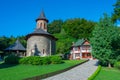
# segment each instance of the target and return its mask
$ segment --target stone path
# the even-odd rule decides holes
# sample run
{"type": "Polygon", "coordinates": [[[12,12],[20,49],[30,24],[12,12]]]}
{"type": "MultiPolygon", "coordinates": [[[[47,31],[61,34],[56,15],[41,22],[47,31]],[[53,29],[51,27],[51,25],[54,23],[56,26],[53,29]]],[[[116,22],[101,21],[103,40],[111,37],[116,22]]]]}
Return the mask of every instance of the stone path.
{"type": "Polygon", "coordinates": [[[42,80],[87,80],[88,77],[92,75],[97,68],[98,66],[97,67],[98,60],[91,60],[87,62],[74,68],[70,70],[59,74],[51,77],[49,77],[45,79],[42,80]]]}

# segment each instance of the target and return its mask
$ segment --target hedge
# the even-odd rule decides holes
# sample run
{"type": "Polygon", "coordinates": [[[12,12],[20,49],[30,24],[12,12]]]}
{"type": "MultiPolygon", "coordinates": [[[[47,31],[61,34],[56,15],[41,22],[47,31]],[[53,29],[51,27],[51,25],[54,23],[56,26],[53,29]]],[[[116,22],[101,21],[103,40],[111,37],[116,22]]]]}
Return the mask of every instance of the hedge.
{"type": "Polygon", "coordinates": [[[45,57],[35,56],[28,56],[30,57],[25,57],[20,59],[19,62],[21,64],[26,64],[37,65],[41,65],[54,64],[58,64],[63,63],[62,58],[59,56],[49,56],[51,57],[47,56],[45,57]]]}
{"type": "Polygon", "coordinates": [[[93,80],[97,75],[100,71],[101,70],[101,66],[99,65],[97,69],[88,79],[89,80],[93,80]]]}
{"type": "Polygon", "coordinates": [[[115,63],[114,66],[116,68],[120,70],[120,61],[119,61],[115,63]]]}
{"type": "Polygon", "coordinates": [[[51,56],[50,59],[52,64],[58,64],[63,63],[62,58],[59,56],[51,56]]]}
{"type": "Polygon", "coordinates": [[[8,64],[18,64],[19,62],[20,57],[14,55],[10,55],[5,58],[5,63],[8,64]]]}

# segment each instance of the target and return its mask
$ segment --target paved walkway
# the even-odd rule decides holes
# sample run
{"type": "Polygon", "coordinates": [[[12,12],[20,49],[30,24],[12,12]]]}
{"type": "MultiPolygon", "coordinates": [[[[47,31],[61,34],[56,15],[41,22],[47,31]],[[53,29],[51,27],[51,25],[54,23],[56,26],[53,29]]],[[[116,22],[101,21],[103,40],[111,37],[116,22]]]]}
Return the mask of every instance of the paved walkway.
{"type": "Polygon", "coordinates": [[[98,60],[91,60],[87,62],[74,68],[70,70],[57,75],[50,77],[49,77],[45,79],[42,80],[87,80],[88,77],[91,76],[91,73],[92,75],[97,68],[97,66],[98,60]]]}

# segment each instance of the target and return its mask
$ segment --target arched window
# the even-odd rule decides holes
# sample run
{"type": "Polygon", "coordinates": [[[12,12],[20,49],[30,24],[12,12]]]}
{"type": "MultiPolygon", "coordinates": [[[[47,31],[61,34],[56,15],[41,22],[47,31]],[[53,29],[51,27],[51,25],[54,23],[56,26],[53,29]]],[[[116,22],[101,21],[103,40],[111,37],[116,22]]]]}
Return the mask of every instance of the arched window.
{"type": "Polygon", "coordinates": [[[46,29],[46,24],[44,22],[44,29],[46,29]]]}
{"type": "Polygon", "coordinates": [[[40,28],[42,28],[42,23],[40,23],[40,28]]]}

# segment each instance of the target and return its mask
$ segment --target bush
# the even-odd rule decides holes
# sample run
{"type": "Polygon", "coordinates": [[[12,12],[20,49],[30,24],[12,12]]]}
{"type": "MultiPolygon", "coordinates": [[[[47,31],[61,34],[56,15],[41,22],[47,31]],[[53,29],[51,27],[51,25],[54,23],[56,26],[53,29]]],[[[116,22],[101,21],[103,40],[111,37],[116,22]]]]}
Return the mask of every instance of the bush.
{"type": "Polygon", "coordinates": [[[47,64],[51,64],[51,62],[50,57],[43,57],[42,61],[44,65],[45,64],[46,65],[47,64]]]}
{"type": "Polygon", "coordinates": [[[53,56],[47,57],[33,56],[28,56],[30,57],[25,57],[20,59],[19,62],[21,64],[26,64],[37,65],[41,65],[45,64],[44,65],[48,64],[52,64],[50,63],[55,64],[59,64],[63,62],[61,57],[59,56],[53,56]]]}
{"type": "Polygon", "coordinates": [[[10,55],[5,58],[5,63],[8,64],[18,64],[19,62],[20,57],[14,55],[10,55]]]}
{"type": "Polygon", "coordinates": [[[62,58],[59,56],[51,56],[51,63],[54,64],[58,64],[63,63],[62,58]]]}
{"type": "Polygon", "coordinates": [[[38,65],[42,65],[42,58],[38,56],[28,56],[30,57],[25,57],[21,59],[20,59],[19,63],[22,64],[27,64],[38,65]]]}
{"type": "Polygon", "coordinates": [[[101,70],[101,66],[99,65],[97,69],[88,79],[89,80],[93,80],[100,71],[101,70]]]}
{"type": "Polygon", "coordinates": [[[114,65],[115,68],[120,69],[120,60],[118,63],[117,61],[114,65]]]}
{"type": "Polygon", "coordinates": [[[42,59],[42,57],[36,56],[35,56],[31,58],[31,63],[29,64],[36,65],[42,65],[43,64],[42,59]]]}

